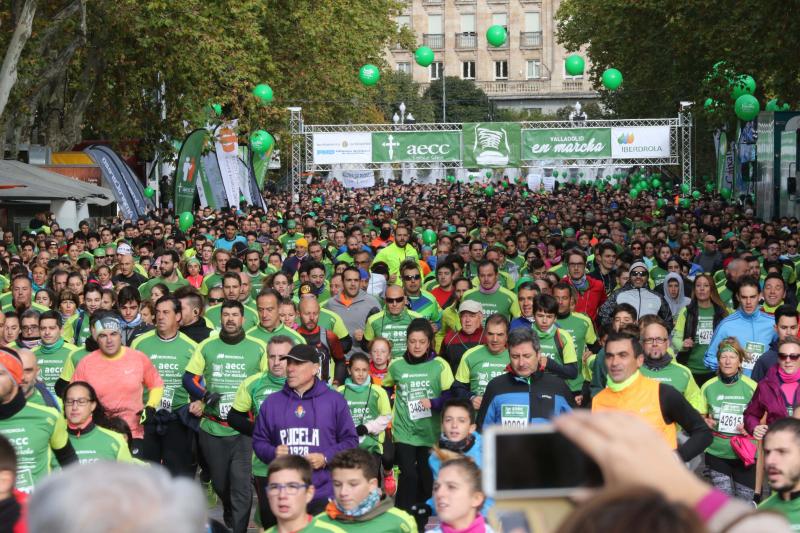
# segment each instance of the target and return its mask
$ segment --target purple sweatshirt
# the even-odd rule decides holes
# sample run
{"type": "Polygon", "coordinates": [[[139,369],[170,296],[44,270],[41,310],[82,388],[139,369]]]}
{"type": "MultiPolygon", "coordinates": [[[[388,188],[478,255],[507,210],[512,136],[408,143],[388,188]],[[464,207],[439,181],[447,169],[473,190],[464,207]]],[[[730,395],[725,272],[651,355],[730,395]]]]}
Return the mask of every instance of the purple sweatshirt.
{"type": "MultiPolygon", "coordinates": [[[[268,396],[261,405],[253,434],[253,446],[256,456],[268,465],[275,457],[276,447],[284,444],[288,446],[290,455],[306,455],[310,453],[323,453],[329,463],[338,451],[358,447],[358,439],[354,424],[345,399],[340,393],[331,389],[323,382],[315,378],[315,384],[301,397],[286,384],[283,389],[268,396]]],[[[312,480],[316,490],[315,500],[327,500],[333,497],[330,473],[327,468],[313,470],[312,480]]]]}

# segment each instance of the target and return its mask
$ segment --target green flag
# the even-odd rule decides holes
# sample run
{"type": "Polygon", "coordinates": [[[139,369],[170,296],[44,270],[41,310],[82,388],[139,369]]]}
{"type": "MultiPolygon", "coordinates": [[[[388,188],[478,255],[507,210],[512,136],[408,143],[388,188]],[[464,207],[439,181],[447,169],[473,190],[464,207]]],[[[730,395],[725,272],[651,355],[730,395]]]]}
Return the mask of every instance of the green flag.
{"type": "Polygon", "coordinates": [[[201,128],[193,131],[186,137],[179,153],[176,165],[175,188],[175,213],[192,212],[196,188],[196,180],[199,175],[199,169],[202,150],[209,138],[207,130],[201,128]]]}

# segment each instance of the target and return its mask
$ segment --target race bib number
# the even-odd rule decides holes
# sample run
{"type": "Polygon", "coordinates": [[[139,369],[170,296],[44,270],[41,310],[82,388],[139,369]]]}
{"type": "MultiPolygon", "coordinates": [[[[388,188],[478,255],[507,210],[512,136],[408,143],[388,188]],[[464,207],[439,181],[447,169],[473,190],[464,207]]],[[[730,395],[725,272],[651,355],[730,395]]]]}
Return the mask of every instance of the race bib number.
{"type": "Polygon", "coordinates": [[[525,405],[501,405],[501,423],[503,427],[520,428],[524,428],[528,426],[529,418],[529,406],[525,405]]]}
{"type": "Polygon", "coordinates": [[[174,393],[174,389],[166,389],[165,387],[160,403],[159,410],[165,410],[171,412],[172,410],[172,404],[174,393]]]}
{"type": "Polygon", "coordinates": [[[219,404],[219,411],[221,419],[226,420],[233,403],[235,394],[233,393],[227,393],[223,394],[219,404]]]}
{"type": "Polygon", "coordinates": [[[432,413],[431,409],[424,407],[421,400],[409,400],[407,404],[408,406],[409,415],[411,420],[417,420],[431,417],[432,413]]]}
{"type": "Polygon", "coordinates": [[[698,329],[697,334],[698,340],[698,344],[705,345],[710,344],[713,333],[713,329],[698,329]]]}
{"type": "Polygon", "coordinates": [[[25,469],[18,469],[15,484],[16,488],[22,492],[26,493],[30,493],[33,489],[33,474],[31,469],[23,468],[25,469]]]}
{"type": "Polygon", "coordinates": [[[745,369],[751,370],[754,368],[755,364],[758,359],[766,350],[765,344],[753,342],[748,342],[745,347],[745,351],[749,359],[742,364],[745,369]]]}
{"type": "Polygon", "coordinates": [[[743,406],[740,405],[724,403],[721,408],[717,427],[717,431],[721,433],[735,434],[739,433],[738,427],[743,423],[743,406]]]}

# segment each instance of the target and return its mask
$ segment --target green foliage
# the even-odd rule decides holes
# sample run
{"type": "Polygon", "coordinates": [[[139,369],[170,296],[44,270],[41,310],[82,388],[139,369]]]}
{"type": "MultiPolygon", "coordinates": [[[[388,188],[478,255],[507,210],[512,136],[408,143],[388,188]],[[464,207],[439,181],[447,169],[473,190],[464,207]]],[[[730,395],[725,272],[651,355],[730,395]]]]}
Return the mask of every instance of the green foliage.
{"type": "Polygon", "coordinates": [[[412,114],[417,123],[434,122],[434,105],[431,100],[422,96],[419,88],[419,84],[413,81],[412,75],[397,71],[387,70],[382,76],[380,84],[376,88],[375,103],[381,114],[380,122],[391,123],[393,114],[399,111],[397,107],[401,101],[406,104],[406,112],[412,114]]]}
{"type": "MultiPolygon", "coordinates": [[[[472,81],[448,76],[446,80],[446,122],[478,122],[488,120],[490,115],[490,103],[486,93],[472,81]]],[[[435,114],[435,121],[442,122],[442,80],[438,80],[431,83],[424,93],[424,97],[432,101],[435,114]]]]}

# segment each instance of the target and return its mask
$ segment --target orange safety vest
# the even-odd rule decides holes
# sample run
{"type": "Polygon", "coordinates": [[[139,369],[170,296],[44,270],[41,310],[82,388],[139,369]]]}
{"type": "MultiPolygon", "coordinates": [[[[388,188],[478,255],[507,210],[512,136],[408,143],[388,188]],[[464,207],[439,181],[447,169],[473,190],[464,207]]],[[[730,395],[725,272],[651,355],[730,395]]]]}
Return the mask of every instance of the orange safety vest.
{"type": "Polygon", "coordinates": [[[659,400],[659,382],[640,374],[631,384],[621,391],[615,392],[607,387],[595,396],[592,400],[592,411],[608,411],[612,410],[629,412],[643,419],[663,436],[668,445],[673,449],[677,449],[677,431],[675,423],[669,424],[665,423],[659,400]]]}

